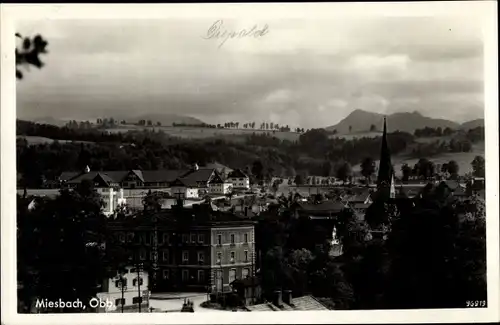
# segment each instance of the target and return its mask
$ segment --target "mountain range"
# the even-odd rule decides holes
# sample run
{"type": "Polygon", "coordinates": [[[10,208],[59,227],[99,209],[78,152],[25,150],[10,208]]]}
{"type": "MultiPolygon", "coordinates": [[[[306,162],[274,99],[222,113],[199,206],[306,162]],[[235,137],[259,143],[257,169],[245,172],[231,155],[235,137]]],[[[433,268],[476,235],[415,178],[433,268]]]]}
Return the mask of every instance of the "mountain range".
{"type": "MultiPolygon", "coordinates": [[[[387,115],[387,125],[388,131],[400,131],[412,133],[417,129],[421,129],[427,127],[438,128],[436,127],[467,130],[479,126],[484,126],[484,119],[478,119],[461,124],[445,119],[436,119],[424,116],[420,112],[404,112],[387,115]]],[[[382,114],[365,111],[357,108],[341,121],[335,125],[324,128],[329,131],[335,130],[340,134],[367,132],[371,130],[373,124],[377,131],[382,131],[384,115],[382,114]]]]}

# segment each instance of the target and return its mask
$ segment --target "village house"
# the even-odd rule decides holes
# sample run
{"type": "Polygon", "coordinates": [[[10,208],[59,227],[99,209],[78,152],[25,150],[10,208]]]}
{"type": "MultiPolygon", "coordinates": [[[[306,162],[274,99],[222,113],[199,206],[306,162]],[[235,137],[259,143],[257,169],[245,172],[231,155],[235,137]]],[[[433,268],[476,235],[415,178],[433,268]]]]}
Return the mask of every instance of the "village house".
{"type": "Polygon", "coordinates": [[[233,189],[239,189],[246,190],[250,189],[250,180],[248,176],[242,171],[240,169],[236,169],[228,174],[228,176],[227,181],[231,183],[233,187],[233,189]]]}

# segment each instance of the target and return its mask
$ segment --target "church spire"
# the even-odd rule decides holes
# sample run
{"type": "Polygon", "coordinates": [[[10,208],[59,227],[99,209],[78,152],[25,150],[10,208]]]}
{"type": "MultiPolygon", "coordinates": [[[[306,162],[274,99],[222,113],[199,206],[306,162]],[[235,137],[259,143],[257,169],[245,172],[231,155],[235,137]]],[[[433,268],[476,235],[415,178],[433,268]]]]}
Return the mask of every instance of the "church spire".
{"type": "Polygon", "coordinates": [[[384,117],[384,121],[382,141],[380,159],[378,174],[377,184],[378,190],[390,195],[386,196],[386,195],[383,196],[393,198],[395,194],[394,183],[394,172],[393,167],[391,161],[391,157],[390,152],[387,141],[387,128],[386,117],[384,117]]]}

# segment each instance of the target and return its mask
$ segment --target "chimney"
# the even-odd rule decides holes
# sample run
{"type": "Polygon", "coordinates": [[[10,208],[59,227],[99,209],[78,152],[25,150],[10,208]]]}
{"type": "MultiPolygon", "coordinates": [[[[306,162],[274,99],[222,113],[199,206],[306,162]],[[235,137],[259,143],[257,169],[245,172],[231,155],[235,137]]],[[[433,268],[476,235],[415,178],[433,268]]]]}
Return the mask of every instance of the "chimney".
{"type": "Polygon", "coordinates": [[[90,171],[90,169],[88,165],[87,165],[84,170],[84,173],[89,173],[90,171]]]}
{"type": "Polygon", "coordinates": [[[199,167],[197,163],[194,163],[193,166],[193,170],[195,171],[199,170],[199,167]]]}
{"type": "Polygon", "coordinates": [[[289,305],[293,304],[292,303],[292,291],[290,290],[284,290],[283,293],[283,302],[289,305]]]}
{"type": "Polygon", "coordinates": [[[273,304],[278,307],[281,307],[283,305],[282,296],[282,291],[280,290],[276,290],[274,291],[273,300],[273,304]]]}

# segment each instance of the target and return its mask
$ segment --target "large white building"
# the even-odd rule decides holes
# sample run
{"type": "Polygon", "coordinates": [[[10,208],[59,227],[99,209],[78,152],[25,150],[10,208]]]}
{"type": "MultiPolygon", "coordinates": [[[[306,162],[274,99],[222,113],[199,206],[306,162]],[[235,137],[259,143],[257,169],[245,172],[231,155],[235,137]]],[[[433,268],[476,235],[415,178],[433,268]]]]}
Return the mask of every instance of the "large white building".
{"type": "Polygon", "coordinates": [[[100,311],[105,312],[117,312],[121,311],[123,303],[123,309],[138,308],[141,301],[142,301],[141,306],[145,312],[148,305],[147,301],[149,298],[150,293],[148,290],[148,275],[147,271],[141,270],[134,267],[127,267],[124,273],[120,274],[117,273],[115,277],[111,278],[105,280],[102,287],[102,292],[97,294],[97,298],[104,303],[100,311]]]}

